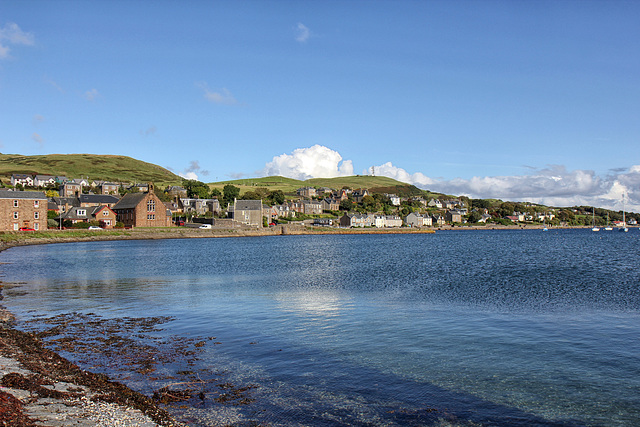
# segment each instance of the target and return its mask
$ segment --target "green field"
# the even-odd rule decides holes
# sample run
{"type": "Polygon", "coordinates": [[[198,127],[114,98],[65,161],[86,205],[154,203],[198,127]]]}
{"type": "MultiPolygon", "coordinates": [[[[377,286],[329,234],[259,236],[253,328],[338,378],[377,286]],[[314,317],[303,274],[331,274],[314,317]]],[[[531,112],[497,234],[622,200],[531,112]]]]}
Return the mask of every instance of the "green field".
{"type": "Polygon", "coordinates": [[[222,190],[225,185],[230,184],[240,188],[242,194],[247,191],[255,191],[259,188],[263,188],[270,191],[281,190],[286,194],[292,194],[299,188],[307,186],[314,187],[326,187],[334,189],[340,189],[346,187],[352,189],[367,188],[370,192],[391,193],[405,196],[414,195],[421,195],[426,193],[412,185],[400,182],[391,178],[372,176],[357,176],[352,176],[329,178],[314,178],[305,181],[276,176],[225,181],[209,183],[210,187],[222,190]]]}
{"type": "Polygon", "coordinates": [[[83,178],[120,182],[154,182],[157,186],[172,185],[177,185],[181,184],[181,178],[168,170],[159,166],[124,156],[83,154],[57,154],[30,156],[7,154],[0,154],[0,176],[4,183],[8,183],[12,174],[35,174],[61,176],[65,176],[69,178],[83,178]]]}
{"type": "MultiPolygon", "coordinates": [[[[12,174],[35,174],[61,176],[120,182],[136,182],[140,183],[153,182],[158,189],[169,185],[179,185],[183,182],[181,177],[162,167],[125,156],[84,154],[55,154],[32,156],[9,154],[0,154],[0,178],[7,185],[12,174]]],[[[226,184],[230,184],[240,188],[242,194],[248,191],[255,191],[260,188],[270,191],[281,190],[286,194],[293,195],[297,189],[306,186],[339,189],[346,187],[352,189],[364,188],[376,193],[390,193],[405,197],[431,194],[411,185],[390,178],[377,176],[356,175],[343,177],[310,179],[305,181],[278,176],[232,180],[208,183],[209,187],[222,190],[226,184]]]]}

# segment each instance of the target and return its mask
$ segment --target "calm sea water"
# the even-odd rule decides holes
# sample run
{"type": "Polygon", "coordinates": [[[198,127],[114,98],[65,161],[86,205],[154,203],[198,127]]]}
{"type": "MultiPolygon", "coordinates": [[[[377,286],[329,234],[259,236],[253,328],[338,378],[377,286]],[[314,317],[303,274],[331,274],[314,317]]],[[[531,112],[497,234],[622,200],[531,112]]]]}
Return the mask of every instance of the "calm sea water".
{"type": "MultiPolygon", "coordinates": [[[[208,346],[201,355],[198,367],[223,370],[235,382],[258,385],[252,392],[255,402],[245,406],[206,406],[176,412],[194,425],[215,425],[215,420],[240,424],[254,422],[272,425],[519,425],[640,425],[640,231],[633,229],[628,233],[579,230],[448,231],[430,235],[306,236],[76,243],[13,248],[0,253],[4,280],[25,283],[18,289],[5,290],[4,304],[22,320],[71,312],[96,313],[104,317],[173,316],[163,333],[184,336],[215,336],[220,345],[208,346]]],[[[130,380],[130,385],[148,394],[147,385],[130,380]]]]}

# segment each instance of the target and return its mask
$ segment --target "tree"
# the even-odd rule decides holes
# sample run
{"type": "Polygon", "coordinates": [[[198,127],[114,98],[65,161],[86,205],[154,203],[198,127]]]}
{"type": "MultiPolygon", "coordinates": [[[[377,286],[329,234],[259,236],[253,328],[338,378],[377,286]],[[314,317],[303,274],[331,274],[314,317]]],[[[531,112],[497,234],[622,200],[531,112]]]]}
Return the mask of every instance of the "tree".
{"type": "Polygon", "coordinates": [[[195,180],[187,179],[183,179],[182,184],[183,188],[187,189],[187,197],[192,198],[196,198],[205,199],[209,198],[210,192],[208,185],[202,182],[195,180]]]}
{"type": "Polygon", "coordinates": [[[211,190],[210,197],[213,198],[222,199],[222,193],[218,188],[214,188],[211,190]]]}
{"type": "Polygon", "coordinates": [[[246,200],[261,200],[261,198],[256,191],[248,191],[244,193],[239,199],[246,200]]]}
{"type": "Polygon", "coordinates": [[[364,197],[363,196],[362,203],[363,206],[366,212],[373,212],[377,211],[377,205],[376,201],[372,196],[368,195],[364,197]]]}
{"type": "Polygon", "coordinates": [[[285,196],[283,191],[281,190],[273,190],[275,191],[271,191],[267,197],[267,200],[273,205],[279,205],[283,204],[285,200],[285,196]]]}
{"type": "Polygon", "coordinates": [[[467,220],[470,223],[478,223],[482,217],[482,215],[477,211],[473,211],[469,213],[467,220]]]}
{"type": "Polygon", "coordinates": [[[233,202],[238,196],[240,192],[240,188],[234,186],[230,184],[228,184],[224,186],[223,191],[223,198],[224,206],[227,206],[228,204],[233,202]]]}
{"type": "Polygon", "coordinates": [[[58,191],[57,191],[50,189],[45,192],[47,198],[58,197],[59,197],[59,195],[58,191]]]}
{"type": "Polygon", "coordinates": [[[349,211],[351,210],[353,206],[353,202],[349,199],[345,199],[341,201],[339,205],[339,209],[343,211],[349,211]]]}

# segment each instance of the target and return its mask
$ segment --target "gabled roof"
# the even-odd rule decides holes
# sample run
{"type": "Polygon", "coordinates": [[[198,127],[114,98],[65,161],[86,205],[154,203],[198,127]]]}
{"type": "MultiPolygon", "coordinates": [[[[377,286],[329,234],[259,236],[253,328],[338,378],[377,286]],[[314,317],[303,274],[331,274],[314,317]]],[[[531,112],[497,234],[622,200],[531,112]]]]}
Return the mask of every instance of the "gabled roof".
{"type": "Polygon", "coordinates": [[[262,210],[262,201],[260,200],[237,200],[235,203],[235,209],[238,210],[262,210]]]}
{"type": "Polygon", "coordinates": [[[42,199],[46,200],[47,198],[44,192],[32,191],[18,191],[0,190],[0,199],[19,199],[42,200],[42,199]]]}
{"type": "Polygon", "coordinates": [[[79,198],[75,197],[52,197],[50,200],[54,202],[58,205],[65,205],[67,204],[73,206],[80,206],[79,198]]]}
{"type": "Polygon", "coordinates": [[[61,215],[63,219],[86,219],[90,218],[90,211],[89,213],[90,208],[87,208],[73,207],[66,212],[61,215]],[[80,215],[77,210],[79,210],[85,213],[81,215],[80,215]]]}
{"type": "Polygon", "coordinates": [[[80,194],[79,199],[81,203],[95,203],[106,204],[117,203],[120,199],[112,195],[90,194],[80,194]]]}
{"type": "Polygon", "coordinates": [[[118,209],[132,209],[136,207],[145,197],[147,193],[128,193],[123,196],[120,200],[113,208],[114,211],[118,209]]]}

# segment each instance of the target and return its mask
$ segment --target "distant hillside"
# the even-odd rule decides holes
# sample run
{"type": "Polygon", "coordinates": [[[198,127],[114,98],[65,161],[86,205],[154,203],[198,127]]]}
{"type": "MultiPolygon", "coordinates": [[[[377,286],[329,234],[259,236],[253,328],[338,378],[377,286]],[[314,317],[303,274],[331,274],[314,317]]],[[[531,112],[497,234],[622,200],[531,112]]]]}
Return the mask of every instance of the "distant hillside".
{"type": "Polygon", "coordinates": [[[265,188],[270,191],[281,190],[285,193],[293,193],[299,188],[307,186],[318,187],[327,187],[335,189],[340,189],[344,187],[348,187],[352,189],[365,188],[372,192],[387,193],[392,193],[406,196],[423,194],[423,191],[412,185],[400,182],[391,178],[371,176],[352,176],[329,178],[314,178],[305,181],[276,176],[271,177],[244,179],[209,183],[210,187],[222,190],[225,185],[230,184],[240,188],[241,193],[248,191],[253,191],[257,188],[265,188]]]}
{"type": "Polygon", "coordinates": [[[153,182],[157,185],[180,184],[182,179],[168,170],[159,166],[124,156],[83,154],[57,154],[29,156],[6,154],[0,154],[0,176],[6,183],[10,178],[12,174],[38,174],[64,176],[71,178],[89,177],[89,179],[95,179],[124,182],[153,182]]]}

